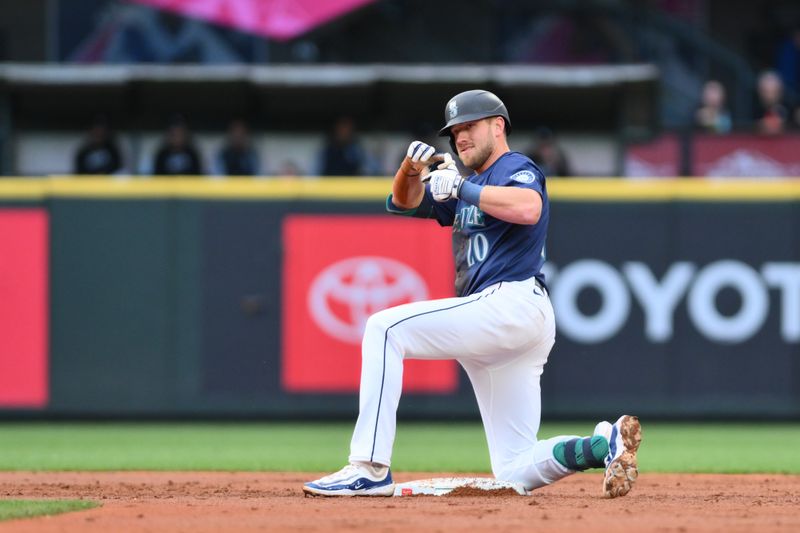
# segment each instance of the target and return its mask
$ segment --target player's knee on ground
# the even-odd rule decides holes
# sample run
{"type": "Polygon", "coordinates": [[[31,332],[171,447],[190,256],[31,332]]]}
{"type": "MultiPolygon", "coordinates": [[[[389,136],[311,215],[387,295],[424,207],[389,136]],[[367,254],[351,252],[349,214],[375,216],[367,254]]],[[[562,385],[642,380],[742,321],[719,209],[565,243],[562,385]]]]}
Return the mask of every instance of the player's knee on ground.
{"type": "MultiPolygon", "coordinates": [[[[531,461],[526,461],[522,457],[518,457],[513,460],[503,462],[493,456],[491,463],[492,472],[495,478],[500,481],[515,482],[523,482],[523,472],[531,461]],[[519,467],[523,465],[523,469],[519,467]]],[[[531,455],[531,460],[533,456],[531,455]]]]}
{"type": "Polygon", "coordinates": [[[515,465],[511,464],[500,467],[493,467],[493,473],[495,478],[500,481],[515,483],[520,483],[529,490],[549,484],[550,480],[544,479],[532,463],[525,465],[515,465]]]}
{"type": "Polygon", "coordinates": [[[559,436],[537,442],[531,451],[503,461],[499,458],[492,457],[492,471],[497,480],[522,483],[529,490],[548,485],[577,471],[595,467],[602,467],[605,456],[608,452],[608,441],[602,436],[583,437],[573,436],[559,436]]]}

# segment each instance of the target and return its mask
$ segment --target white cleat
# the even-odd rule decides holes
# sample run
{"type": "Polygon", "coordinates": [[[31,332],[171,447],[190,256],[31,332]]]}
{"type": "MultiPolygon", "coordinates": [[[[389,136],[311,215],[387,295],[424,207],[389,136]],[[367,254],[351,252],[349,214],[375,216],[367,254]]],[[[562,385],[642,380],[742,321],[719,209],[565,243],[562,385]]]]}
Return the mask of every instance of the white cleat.
{"type": "Polygon", "coordinates": [[[606,467],[603,485],[603,495],[608,498],[614,498],[626,495],[630,491],[638,476],[638,468],[636,454],[642,439],[641,427],[638,417],[623,414],[614,424],[604,421],[597,424],[593,435],[603,435],[609,441],[609,453],[605,460],[606,467]]]}
{"type": "Polygon", "coordinates": [[[312,482],[304,483],[303,490],[306,495],[317,496],[393,496],[395,484],[392,479],[391,472],[388,467],[372,467],[365,465],[357,465],[349,464],[337,472],[312,482]]]}

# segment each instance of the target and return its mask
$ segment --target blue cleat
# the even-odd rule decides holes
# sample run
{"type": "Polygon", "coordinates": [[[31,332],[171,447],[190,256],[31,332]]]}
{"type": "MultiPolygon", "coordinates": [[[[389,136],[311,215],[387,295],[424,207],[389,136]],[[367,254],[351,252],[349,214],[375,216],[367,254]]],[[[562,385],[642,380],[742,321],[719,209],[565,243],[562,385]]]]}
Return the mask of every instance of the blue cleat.
{"type": "Polygon", "coordinates": [[[306,495],[317,496],[393,496],[395,487],[389,467],[372,467],[364,465],[357,465],[349,464],[337,472],[314,481],[303,484],[303,490],[306,495]]]}
{"type": "Polygon", "coordinates": [[[609,452],[605,459],[606,468],[603,485],[603,492],[605,497],[614,498],[626,495],[630,491],[638,476],[637,452],[642,439],[641,426],[637,416],[623,415],[613,425],[606,421],[598,423],[593,434],[604,436],[609,442],[609,452]]]}

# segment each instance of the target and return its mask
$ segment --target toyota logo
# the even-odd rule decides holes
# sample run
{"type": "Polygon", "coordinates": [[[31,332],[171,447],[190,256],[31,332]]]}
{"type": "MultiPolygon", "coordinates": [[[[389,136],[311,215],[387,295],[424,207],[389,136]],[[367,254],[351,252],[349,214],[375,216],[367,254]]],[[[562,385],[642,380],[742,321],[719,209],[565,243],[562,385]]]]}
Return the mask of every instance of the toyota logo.
{"type": "Polygon", "coordinates": [[[328,334],[338,340],[352,344],[360,344],[367,319],[376,312],[399,304],[428,299],[428,291],[426,283],[414,269],[399,261],[383,257],[362,256],[349,258],[332,264],[318,274],[311,284],[308,295],[308,304],[311,315],[319,327],[328,334]]]}

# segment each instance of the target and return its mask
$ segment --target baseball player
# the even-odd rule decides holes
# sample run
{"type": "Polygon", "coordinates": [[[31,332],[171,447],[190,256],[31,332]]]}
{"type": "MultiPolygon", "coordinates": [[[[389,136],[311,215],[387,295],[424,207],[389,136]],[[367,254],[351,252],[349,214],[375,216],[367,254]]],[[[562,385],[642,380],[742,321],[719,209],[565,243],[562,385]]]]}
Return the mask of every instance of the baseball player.
{"type": "Polygon", "coordinates": [[[349,464],[340,471],[304,485],[304,492],[311,495],[340,496],[366,495],[389,496],[395,491],[390,468],[396,425],[396,412],[401,394],[404,359],[457,359],[468,375],[476,395],[488,443],[493,474],[498,480],[520,482],[529,490],[546,485],[580,470],[605,467],[603,492],[608,498],[627,495],[638,474],[636,454],[642,436],[638,418],[624,414],[614,424],[600,421],[591,437],[563,436],[537,441],[541,410],[539,380],[556,336],[554,316],[541,268],[545,260],[545,243],[549,217],[549,205],[545,176],[529,158],[508,148],[507,139],[512,124],[505,106],[496,95],[479,89],[456,94],[445,106],[445,125],[439,135],[447,136],[465,167],[474,170],[470,176],[460,176],[450,154],[436,154],[434,148],[417,140],[411,143],[395,178],[386,206],[390,213],[436,220],[441,226],[452,226],[453,252],[455,256],[457,297],[405,304],[375,313],[367,322],[363,340],[359,415],[351,442],[349,464]]]}

